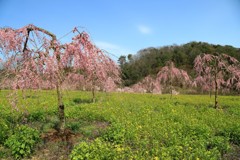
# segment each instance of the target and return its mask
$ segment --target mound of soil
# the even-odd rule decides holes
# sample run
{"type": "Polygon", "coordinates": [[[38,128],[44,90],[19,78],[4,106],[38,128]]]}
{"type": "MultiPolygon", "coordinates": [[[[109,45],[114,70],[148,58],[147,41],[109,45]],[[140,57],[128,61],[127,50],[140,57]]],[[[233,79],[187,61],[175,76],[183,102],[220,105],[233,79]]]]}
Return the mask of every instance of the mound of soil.
{"type": "MultiPolygon", "coordinates": [[[[64,160],[69,159],[69,155],[71,152],[74,146],[75,145],[79,143],[81,139],[85,139],[86,138],[90,140],[92,139],[89,137],[84,137],[84,135],[77,133],[74,132],[69,129],[65,129],[63,133],[60,133],[58,130],[52,129],[47,132],[48,133],[43,133],[41,136],[42,142],[35,150],[35,152],[31,158],[31,160],[47,160],[51,159],[52,160],[64,160]]],[[[100,136],[101,132],[99,131],[106,129],[109,125],[109,123],[107,122],[96,121],[91,124],[91,125],[95,126],[93,131],[92,129],[92,137],[96,137],[100,136]]]]}

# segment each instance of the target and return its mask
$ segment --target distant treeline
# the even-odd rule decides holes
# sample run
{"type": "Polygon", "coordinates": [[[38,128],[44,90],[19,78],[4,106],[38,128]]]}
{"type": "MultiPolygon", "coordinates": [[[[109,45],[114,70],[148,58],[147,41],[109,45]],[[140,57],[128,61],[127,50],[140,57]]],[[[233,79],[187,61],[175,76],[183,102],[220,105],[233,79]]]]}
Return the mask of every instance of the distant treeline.
{"type": "Polygon", "coordinates": [[[118,60],[121,68],[122,73],[122,77],[124,86],[129,86],[136,83],[141,80],[148,75],[155,76],[161,67],[163,67],[167,61],[172,60],[178,68],[183,69],[187,71],[189,75],[194,76],[194,72],[193,68],[194,60],[197,55],[204,53],[212,54],[217,53],[224,53],[236,58],[240,61],[240,48],[237,48],[227,45],[224,46],[211,44],[203,42],[192,42],[182,45],[173,45],[156,48],[152,47],[140,50],[136,55],[120,56],[118,60]]]}

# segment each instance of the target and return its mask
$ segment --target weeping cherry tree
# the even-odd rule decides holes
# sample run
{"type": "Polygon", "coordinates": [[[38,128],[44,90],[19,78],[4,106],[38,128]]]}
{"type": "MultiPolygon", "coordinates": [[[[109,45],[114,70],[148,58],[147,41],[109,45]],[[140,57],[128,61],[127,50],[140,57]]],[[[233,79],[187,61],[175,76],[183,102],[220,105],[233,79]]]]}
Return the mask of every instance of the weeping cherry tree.
{"type": "Polygon", "coordinates": [[[232,88],[234,85],[236,89],[239,89],[239,77],[240,73],[238,60],[228,55],[224,54],[220,54],[216,53],[217,54],[202,54],[196,57],[194,61],[194,67],[197,73],[196,82],[203,86],[208,87],[211,91],[211,88],[214,88],[214,92],[215,98],[214,97],[215,104],[215,108],[218,108],[218,92],[220,88],[229,87],[227,88],[232,88]]]}
{"type": "Polygon", "coordinates": [[[173,62],[172,61],[168,61],[164,67],[160,69],[160,70],[157,75],[157,79],[160,83],[161,84],[169,87],[171,96],[172,98],[173,91],[173,87],[176,83],[177,82],[183,85],[187,85],[191,83],[190,77],[188,76],[187,72],[181,69],[176,68],[173,62]]]}
{"type": "MultiPolygon", "coordinates": [[[[90,40],[88,34],[85,32],[79,32],[72,38],[72,42],[65,44],[61,44],[54,34],[42,28],[32,25],[28,25],[20,29],[4,28],[0,29],[0,49],[1,61],[4,61],[4,67],[12,78],[12,89],[46,89],[55,89],[57,94],[58,110],[59,124],[58,128],[60,133],[64,133],[65,127],[65,122],[64,105],[62,97],[62,83],[72,74],[76,73],[81,74],[85,72],[88,75],[94,75],[92,79],[95,82],[100,77],[105,76],[102,70],[110,68],[110,67],[102,69],[102,65],[94,65],[95,63],[99,63],[108,58],[107,65],[116,65],[108,57],[102,54],[99,55],[100,52],[90,40]],[[97,71],[101,69],[101,73],[97,71]]],[[[76,27],[72,32],[77,32],[76,27]]]]}

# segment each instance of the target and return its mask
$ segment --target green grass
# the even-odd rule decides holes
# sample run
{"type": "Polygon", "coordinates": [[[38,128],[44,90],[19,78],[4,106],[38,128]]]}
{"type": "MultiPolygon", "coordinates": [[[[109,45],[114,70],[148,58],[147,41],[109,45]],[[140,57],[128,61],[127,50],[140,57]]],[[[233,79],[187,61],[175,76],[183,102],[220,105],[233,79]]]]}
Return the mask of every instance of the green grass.
{"type": "MultiPolygon", "coordinates": [[[[219,96],[219,104],[222,109],[214,110],[214,97],[211,98],[207,95],[177,95],[170,99],[170,95],[137,94],[121,93],[97,93],[97,103],[91,103],[91,93],[87,92],[72,91],[64,92],[64,97],[66,121],[66,126],[70,128],[75,132],[83,135],[76,145],[83,142],[86,148],[86,141],[89,145],[102,145],[111,148],[102,150],[92,147],[100,154],[106,154],[107,159],[119,158],[120,152],[124,159],[220,159],[225,157],[234,150],[233,146],[239,147],[240,143],[240,98],[237,96],[219,96]],[[109,125],[102,130],[95,125],[98,122],[105,122],[109,125]],[[94,142],[94,138],[101,139],[96,142],[94,142]],[[108,153],[111,149],[115,152],[108,153]],[[95,135],[96,129],[99,134],[95,135]]],[[[16,112],[10,105],[7,96],[10,91],[3,91],[0,91],[0,107],[1,111],[0,116],[2,121],[7,124],[9,129],[13,129],[16,124],[24,122],[21,113],[27,114],[28,120],[27,124],[39,130],[43,133],[54,127],[58,120],[56,117],[57,113],[57,102],[56,93],[52,91],[29,92],[24,96],[28,98],[18,98],[18,104],[20,112],[16,112]]],[[[80,154],[78,145],[78,150],[74,150],[74,155],[80,154]]],[[[23,95],[19,91],[18,95],[23,95]]],[[[98,155],[95,151],[93,155],[98,155]]],[[[9,154],[2,154],[3,156],[9,154]]]]}

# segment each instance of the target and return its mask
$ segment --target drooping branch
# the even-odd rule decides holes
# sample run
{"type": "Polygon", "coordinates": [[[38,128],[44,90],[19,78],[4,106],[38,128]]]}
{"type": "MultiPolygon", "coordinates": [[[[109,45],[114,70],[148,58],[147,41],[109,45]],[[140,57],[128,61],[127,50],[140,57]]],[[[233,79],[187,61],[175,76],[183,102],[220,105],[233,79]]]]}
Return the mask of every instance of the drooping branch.
{"type": "Polygon", "coordinates": [[[37,30],[35,31],[39,31],[43,33],[44,33],[49,36],[52,37],[53,42],[55,39],[56,41],[56,35],[44,29],[31,24],[25,27],[25,28],[30,31],[37,30]]]}
{"type": "Polygon", "coordinates": [[[23,51],[24,53],[27,48],[27,43],[29,38],[30,30],[31,29],[27,29],[27,33],[25,43],[24,41],[24,46],[23,51]]]}
{"type": "Polygon", "coordinates": [[[51,37],[52,38],[51,43],[51,47],[55,48],[54,47],[54,42],[57,40],[56,35],[44,29],[31,24],[29,25],[28,25],[24,27],[21,29],[25,28],[27,31],[26,39],[24,43],[23,53],[27,48],[27,45],[29,37],[30,32],[33,31],[38,31],[43,33],[51,37]]]}

